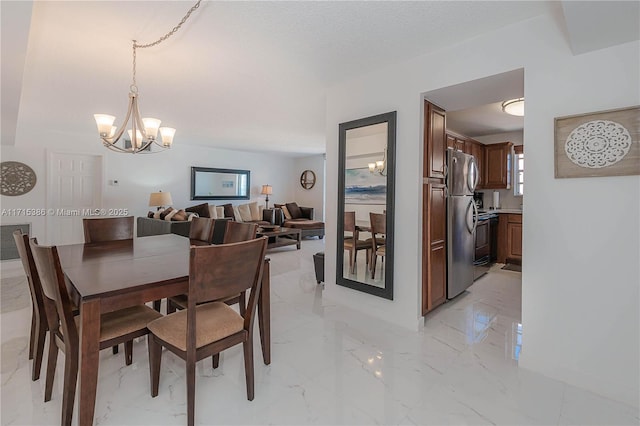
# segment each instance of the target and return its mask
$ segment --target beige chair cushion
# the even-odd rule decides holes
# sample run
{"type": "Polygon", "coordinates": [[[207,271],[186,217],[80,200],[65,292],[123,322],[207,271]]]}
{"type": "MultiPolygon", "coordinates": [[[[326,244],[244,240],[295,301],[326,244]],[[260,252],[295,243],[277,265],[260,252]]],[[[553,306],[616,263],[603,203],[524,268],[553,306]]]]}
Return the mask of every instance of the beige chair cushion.
{"type": "Polygon", "coordinates": [[[237,205],[237,209],[243,222],[249,222],[252,220],[252,216],[250,206],[249,204],[243,204],[238,206],[237,205]]]}
{"type": "Polygon", "coordinates": [[[262,206],[258,206],[258,202],[252,202],[248,204],[251,216],[251,221],[257,221],[262,220],[261,207],[262,206]]]}
{"type": "MultiPolygon", "coordinates": [[[[196,347],[198,348],[227,337],[243,330],[244,319],[237,312],[222,302],[214,302],[196,306],[196,347]]],[[[147,325],[148,329],[157,337],[183,351],[187,350],[186,344],[187,322],[187,310],[182,310],[155,320],[147,325]]]]}
{"type": "MultiPolygon", "coordinates": [[[[164,316],[146,305],[139,305],[101,315],[101,320],[100,341],[102,342],[144,329],[151,322],[164,316]]],[[[80,316],[76,316],[74,319],[79,330],[80,316]]]]}

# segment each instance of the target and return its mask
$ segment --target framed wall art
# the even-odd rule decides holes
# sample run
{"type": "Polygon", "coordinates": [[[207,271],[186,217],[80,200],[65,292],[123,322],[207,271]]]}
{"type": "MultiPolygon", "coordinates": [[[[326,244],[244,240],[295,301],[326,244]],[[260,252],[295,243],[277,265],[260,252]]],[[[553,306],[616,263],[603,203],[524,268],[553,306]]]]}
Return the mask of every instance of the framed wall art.
{"type": "Polygon", "coordinates": [[[0,181],[1,185],[1,194],[8,196],[18,196],[23,195],[29,192],[35,187],[37,180],[34,170],[24,163],[13,161],[7,161],[0,163],[1,173],[1,177],[0,181]]]}
{"type": "Polygon", "coordinates": [[[619,109],[555,118],[555,178],[561,178],[618,176],[633,175],[640,175],[640,105],[619,109]]]}

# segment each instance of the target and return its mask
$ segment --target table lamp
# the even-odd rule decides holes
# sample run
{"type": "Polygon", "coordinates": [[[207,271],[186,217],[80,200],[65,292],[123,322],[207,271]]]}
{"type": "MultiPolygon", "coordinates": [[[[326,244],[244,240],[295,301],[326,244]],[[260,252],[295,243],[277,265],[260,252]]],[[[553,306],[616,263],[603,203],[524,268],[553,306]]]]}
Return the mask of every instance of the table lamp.
{"type": "Polygon", "coordinates": [[[261,194],[266,196],[265,200],[266,204],[265,208],[268,209],[268,205],[269,197],[272,193],[272,186],[267,184],[268,185],[262,185],[261,194]]]}
{"type": "Polygon", "coordinates": [[[166,192],[158,191],[160,192],[151,193],[149,200],[149,206],[156,206],[158,211],[166,206],[169,206],[173,203],[170,192],[166,192]]]}

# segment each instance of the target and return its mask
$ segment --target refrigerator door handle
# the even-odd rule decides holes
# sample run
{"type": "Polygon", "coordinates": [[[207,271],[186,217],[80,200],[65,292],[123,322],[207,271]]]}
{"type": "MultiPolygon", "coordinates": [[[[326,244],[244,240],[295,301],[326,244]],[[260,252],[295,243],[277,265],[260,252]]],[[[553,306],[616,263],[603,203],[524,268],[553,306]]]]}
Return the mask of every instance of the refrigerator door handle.
{"type": "Polygon", "coordinates": [[[467,208],[465,214],[465,219],[466,225],[468,232],[472,234],[475,232],[476,224],[476,213],[477,207],[476,209],[475,203],[473,199],[472,198],[467,206],[467,208]],[[473,212],[470,216],[470,212],[473,207],[473,212]],[[471,215],[471,222],[469,219],[471,215]]]}
{"type": "Polygon", "coordinates": [[[479,180],[477,163],[476,162],[475,157],[471,156],[469,163],[469,169],[467,175],[467,181],[468,189],[472,192],[474,192],[479,180]]]}
{"type": "Polygon", "coordinates": [[[474,209],[474,214],[473,219],[474,217],[473,224],[473,229],[472,233],[476,234],[475,233],[477,227],[478,221],[478,216],[479,214],[477,206],[474,200],[472,200],[472,204],[474,209]]]}

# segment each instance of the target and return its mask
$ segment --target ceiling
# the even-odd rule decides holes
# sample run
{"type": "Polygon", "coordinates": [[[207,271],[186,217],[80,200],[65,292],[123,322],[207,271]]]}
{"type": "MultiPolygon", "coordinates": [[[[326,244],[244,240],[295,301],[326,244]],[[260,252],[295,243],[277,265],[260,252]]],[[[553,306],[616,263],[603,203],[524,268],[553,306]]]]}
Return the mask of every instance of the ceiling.
{"type": "MultiPolygon", "coordinates": [[[[272,151],[300,155],[325,152],[325,93],[330,86],[387,64],[405,60],[541,14],[558,12],[557,2],[524,1],[494,2],[477,1],[371,2],[350,1],[236,2],[204,1],[180,31],[158,46],[137,51],[137,77],[142,115],[163,119],[163,125],[177,128],[175,144],[193,144],[243,150],[272,151]]],[[[57,134],[72,134],[94,138],[99,143],[92,113],[114,114],[119,125],[125,113],[132,66],[131,39],[144,43],[155,41],[178,23],[193,3],[188,1],[101,2],[68,1],[2,2],[2,145],[21,144],[21,132],[37,123],[57,134]]]]}

